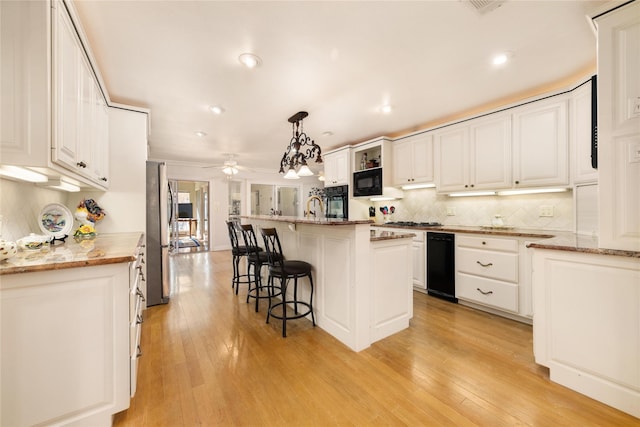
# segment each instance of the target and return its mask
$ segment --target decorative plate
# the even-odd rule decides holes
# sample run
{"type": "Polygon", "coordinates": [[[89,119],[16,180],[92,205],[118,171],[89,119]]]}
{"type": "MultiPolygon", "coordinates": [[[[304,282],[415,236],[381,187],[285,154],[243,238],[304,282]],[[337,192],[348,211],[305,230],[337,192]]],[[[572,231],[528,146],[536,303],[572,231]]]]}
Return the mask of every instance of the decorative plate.
{"type": "Polygon", "coordinates": [[[39,226],[44,233],[56,237],[60,237],[65,235],[69,235],[73,227],[74,221],[71,211],[64,205],[56,203],[52,203],[45,206],[41,211],[39,217],[39,226]]]}

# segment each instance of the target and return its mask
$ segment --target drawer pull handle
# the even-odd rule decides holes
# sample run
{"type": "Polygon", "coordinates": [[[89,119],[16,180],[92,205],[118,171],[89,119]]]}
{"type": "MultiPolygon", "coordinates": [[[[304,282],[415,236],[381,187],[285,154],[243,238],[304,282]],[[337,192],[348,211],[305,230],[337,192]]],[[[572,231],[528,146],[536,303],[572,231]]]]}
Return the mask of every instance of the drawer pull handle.
{"type": "Polygon", "coordinates": [[[493,291],[486,291],[486,292],[482,290],[479,288],[477,288],[477,291],[484,295],[489,295],[493,294],[493,291]]]}
{"type": "Polygon", "coordinates": [[[139,296],[140,297],[142,301],[146,301],[145,297],[144,296],[144,295],[140,289],[141,288],[136,288],[136,292],[137,296],[139,296]]]}
{"type": "Polygon", "coordinates": [[[478,264],[483,267],[489,267],[493,265],[492,263],[484,264],[479,261],[477,261],[477,265],[478,264]]]}
{"type": "Polygon", "coordinates": [[[141,348],[138,344],[137,349],[136,358],[138,358],[142,356],[143,354],[141,350],[141,348]]]}
{"type": "Polygon", "coordinates": [[[137,315],[136,318],[136,324],[142,324],[144,320],[141,315],[137,315]]]}

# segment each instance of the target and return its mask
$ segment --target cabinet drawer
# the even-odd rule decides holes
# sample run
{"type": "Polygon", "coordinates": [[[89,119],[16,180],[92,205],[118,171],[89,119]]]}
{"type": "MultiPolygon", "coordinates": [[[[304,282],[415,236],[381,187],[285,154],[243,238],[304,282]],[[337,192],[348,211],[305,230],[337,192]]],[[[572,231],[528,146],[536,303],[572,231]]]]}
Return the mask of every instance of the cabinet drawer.
{"type": "Polygon", "coordinates": [[[456,297],[462,299],[508,311],[518,313],[518,286],[514,284],[502,282],[490,279],[459,273],[456,276],[456,297]]]}
{"type": "Polygon", "coordinates": [[[511,239],[503,239],[483,237],[473,237],[461,235],[456,235],[456,242],[458,247],[464,247],[488,250],[512,252],[518,252],[518,241],[511,239]]]}
{"type": "Polygon", "coordinates": [[[517,283],[518,281],[518,253],[509,253],[463,248],[458,248],[455,262],[457,271],[489,278],[517,283]]]}
{"type": "Polygon", "coordinates": [[[141,329],[143,320],[142,315],[142,310],[141,308],[142,304],[140,304],[140,309],[133,320],[129,324],[129,334],[130,342],[129,346],[130,350],[130,355],[134,355],[137,347],[140,343],[141,329]]]}

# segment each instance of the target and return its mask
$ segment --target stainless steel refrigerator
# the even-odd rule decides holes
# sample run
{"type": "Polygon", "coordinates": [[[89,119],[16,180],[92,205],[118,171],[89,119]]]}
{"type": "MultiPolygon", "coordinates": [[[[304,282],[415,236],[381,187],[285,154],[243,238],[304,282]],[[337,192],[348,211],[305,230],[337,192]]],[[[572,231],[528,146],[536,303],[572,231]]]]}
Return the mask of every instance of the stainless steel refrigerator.
{"type": "Polygon", "coordinates": [[[172,221],[171,199],[165,163],[148,161],[146,171],[146,229],[147,297],[147,306],[169,303],[170,294],[169,285],[169,225],[172,221]]]}

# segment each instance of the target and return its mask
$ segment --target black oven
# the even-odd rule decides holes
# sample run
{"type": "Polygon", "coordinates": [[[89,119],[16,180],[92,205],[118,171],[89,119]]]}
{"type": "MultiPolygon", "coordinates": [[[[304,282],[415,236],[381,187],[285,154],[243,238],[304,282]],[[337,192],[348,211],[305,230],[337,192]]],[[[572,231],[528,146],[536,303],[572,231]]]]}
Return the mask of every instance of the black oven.
{"type": "Polygon", "coordinates": [[[347,184],[342,186],[325,187],[324,191],[326,200],[325,205],[326,217],[329,218],[348,219],[348,212],[349,192],[347,184]]]}
{"type": "Polygon", "coordinates": [[[382,167],[367,169],[353,173],[353,197],[374,196],[379,196],[383,194],[383,184],[382,167]]]}

